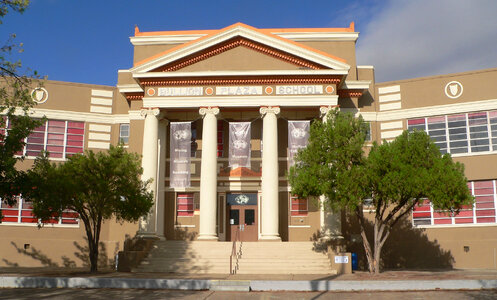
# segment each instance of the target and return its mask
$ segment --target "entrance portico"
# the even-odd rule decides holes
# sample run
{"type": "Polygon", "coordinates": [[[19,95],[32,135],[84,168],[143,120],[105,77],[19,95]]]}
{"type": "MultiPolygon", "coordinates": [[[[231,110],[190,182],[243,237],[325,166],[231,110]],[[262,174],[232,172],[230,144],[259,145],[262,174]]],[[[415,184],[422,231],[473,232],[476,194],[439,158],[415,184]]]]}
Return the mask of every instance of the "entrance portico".
{"type": "MultiPolygon", "coordinates": [[[[131,83],[122,87],[121,91],[131,103],[139,102],[143,124],[143,180],[153,180],[150,188],[156,198],[155,205],[149,215],[140,222],[140,234],[176,239],[229,240],[233,238],[233,222],[253,232],[251,239],[263,241],[306,240],[317,231],[325,228],[330,218],[314,207],[310,201],[296,199],[291,194],[286,175],[289,165],[286,122],[290,120],[309,120],[319,118],[319,107],[337,107],[339,97],[345,95],[354,102],[369,85],[367,81],[347,80],[350,66],[344,59],[276,37],[270,34],[242,24],[235,24],[201,40],[183,45],[139,62],[126,73],[131,83]],[[191,157],[183,157],[181,172],[189,174],[181,186],[171,184],[173,149],[166,136],[173,124],[190,122],[191,157]],[[231,121],[253,124],[249,141],[249,166],[235,167],[228,165],[228,125],[231,121]],[[255,207],[230,205],[227,198],[235,193],[241,195],[256,195],[255,207]],[[254,65],[245,65],[242,60],[253,59],[254,65]],[[163,122],[167,118],[169,126],[163,122]],[[299,232],[306,232],[307,237],[299,232]]],[[[334,226],[340,226],[339,219],[334,226]]]]}

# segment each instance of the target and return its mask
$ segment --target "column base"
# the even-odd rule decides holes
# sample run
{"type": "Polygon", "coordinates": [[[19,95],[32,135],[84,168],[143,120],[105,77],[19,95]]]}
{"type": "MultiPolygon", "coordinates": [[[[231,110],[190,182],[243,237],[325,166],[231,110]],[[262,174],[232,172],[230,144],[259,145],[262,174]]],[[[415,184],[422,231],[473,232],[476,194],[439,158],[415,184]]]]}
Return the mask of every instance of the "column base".
{"type": "Polygon", "coordinates": [[[343,241],[344,239],[345,238],[341,235],[324,235],[319,238],[320,241],[343,241]]]}
{"type": "Polygon", "coordinates": [[[160,236],[155,233],[145,232],[137,232],[136,236],[143,239],[150,239],[161,240],[165,240],[165,238],[164,236],[160,236]]]}
{"type": "Polygon", "coordinates": [[[197,239],[197,240],[208,241],[218,241],[219,239],[219,237],[215,235],[207,234],[199,234],[198,238],[197,239]]]}
{"type": "Polygon", "coordinates": [[[262,235],[259,239],[259,241],[271,241],[280,242],[282,241],[280,236],[278,235],[262,235]]]}

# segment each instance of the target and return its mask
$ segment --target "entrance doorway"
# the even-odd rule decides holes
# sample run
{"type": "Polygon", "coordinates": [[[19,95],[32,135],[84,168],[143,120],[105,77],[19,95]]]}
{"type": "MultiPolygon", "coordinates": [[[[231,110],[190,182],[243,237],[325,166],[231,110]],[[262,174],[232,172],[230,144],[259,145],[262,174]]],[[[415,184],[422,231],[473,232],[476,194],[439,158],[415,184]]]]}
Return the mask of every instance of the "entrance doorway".
{"type": "Polygon", "coordinates": [[[240,241],[258,241],[258,221],[257,198],[257,193],[240,193],[238,194],[227,194],[227,228],[227,240],[232,241],[236,239],[236,232],[239,231],[239,235],[240,241]]]}

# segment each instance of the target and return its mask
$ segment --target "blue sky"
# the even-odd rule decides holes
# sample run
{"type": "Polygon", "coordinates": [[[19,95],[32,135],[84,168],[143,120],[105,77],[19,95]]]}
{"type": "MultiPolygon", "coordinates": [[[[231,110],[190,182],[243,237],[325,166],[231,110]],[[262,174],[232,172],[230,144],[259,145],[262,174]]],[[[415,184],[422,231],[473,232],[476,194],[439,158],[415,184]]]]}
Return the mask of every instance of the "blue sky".
{"type": "Polygon", "coordinates": [[[134,34],[134,26],[138,24],[140,31],[219,29],[240,21],[258,28],[347,27],[352,20],[360,34],[357,46],[358,64],[375,65],[377,81],[381,81],[497,67],[497,0],[425,0],[411,1],[395,0],[345,1],[317,0],[311,1],[295,0],[237,1],[213,0],[209,1],[187,0],[182,1],[172,0],[99,0],[74,1],[62,0],[33,0],[25,14],[9,13],[0,26],[0,36],[6,41],[10,33],[17,33],[16,41],[24,43],[24,52],[14,57],[22,60],[24,66],[31,68],[53,80],[110,85],[116,85],[117,70],[130,68],[132,63],[132,47],[128,38],[134,34]]]}

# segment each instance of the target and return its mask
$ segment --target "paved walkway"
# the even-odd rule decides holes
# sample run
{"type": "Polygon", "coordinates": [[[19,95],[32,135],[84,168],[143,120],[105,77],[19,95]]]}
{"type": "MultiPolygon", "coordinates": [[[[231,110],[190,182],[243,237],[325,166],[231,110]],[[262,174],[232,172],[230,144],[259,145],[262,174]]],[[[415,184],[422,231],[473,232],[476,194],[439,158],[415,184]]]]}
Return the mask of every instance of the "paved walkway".
{"type": "Polygon", "coordinates": [[[444,290],[465,289],[469,290],[480,289],[497,289],[497,270],[464,270],[420,271],[387,271],[377,275],[371,275],[366,272],[356,272],[351,274],[327,276],[317,275],[231,275],[224,274],[210,275],[189,274],[184,275],[165,273],[130,273],[103,271],[96,274],[90,274],[84,269],[13,268],[12,268],[0,268],[0,288],[53,288],[57,287],[74,288],[134,288],[157,289],[208,290],[208,289],[227,290],[279,291],[367,291],[381,290],[388,291],[411,290],[433,290],[440,289],[444,290]]]}

